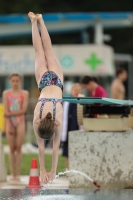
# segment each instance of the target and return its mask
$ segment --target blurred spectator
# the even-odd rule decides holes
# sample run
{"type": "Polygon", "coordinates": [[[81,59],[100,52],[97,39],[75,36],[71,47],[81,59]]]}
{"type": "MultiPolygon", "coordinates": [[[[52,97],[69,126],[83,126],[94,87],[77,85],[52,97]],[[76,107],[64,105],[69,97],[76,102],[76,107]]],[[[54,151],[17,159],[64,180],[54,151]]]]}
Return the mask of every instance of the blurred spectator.
{"type": "Polygon", "coordinates": [[[114,81],[112,82],[111,89],[111,98],[116,99],[125,99],[125,88],[123,82],[124,84],[124,80],[125,82],[128,76],[126,69],[122,68],[118,68],[116,71],[116,77],[114,81]]]}
{"type": "MultiPolygon", "coordinates": [[[[65,158],[66,156],[66,167],[68,170],[69,166],[68,157],[69,157],[68,152],[68,132],[70,131],[79,130],[80,127],[79,126],[77,120],[77,104],[66,102],[64,102],[63,107],[63,131],[62,135],[63,149],[63,154],[62,154],[65,158]]],[[[77,95],[82,93],[81,85],[77,83],[72,86],[70,94],[71,94],[71,97],[77,97],[79,96],[77,95]]]]}
{"type": "Polygon", "coordinates": [[[5,110],[4,117],[5,115],[6,121],[6,135],[9,145],[10,148],[9,159],[11,176],[11,180],[20,180],[20,176],[21,162],[22,154],[21,149],[25,134],[25,114],[27,110],[29,95],[28,91],[24,90],[21,89],[21,77],[19,74],[15,73],[11,75],[10,74],[9,80],[11,85],[11,89],[3,91],[3,102],[5,110]]]}
{"type": "Polygon", "coordinates": [[[89,96],[92,97],[107,97],[107,95],[106,91],[102,86],[98,84],[98,81],[96,77],[86,76],[84,76],[81,81],[83,88],[89,92],[89,96]]]}

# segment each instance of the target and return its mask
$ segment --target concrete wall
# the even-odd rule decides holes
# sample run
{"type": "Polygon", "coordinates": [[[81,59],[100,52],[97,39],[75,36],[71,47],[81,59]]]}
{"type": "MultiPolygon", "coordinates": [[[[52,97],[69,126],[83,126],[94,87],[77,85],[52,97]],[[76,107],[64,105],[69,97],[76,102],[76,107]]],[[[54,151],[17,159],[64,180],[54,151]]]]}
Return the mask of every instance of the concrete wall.
{"type": "Polygon", "coordinates": [[[1,136],[2,138],[1,133],[0,131],[0,181],[5,181],[6,179],[6,169],[4,159],[4,155],[2,143],[2,139],[1,136]]]}
{"type": "MultiPolygon", "coordinates": [[[[121,132],[92,132],[78,131],[69,132],[69,168],[81,171],[85,173],[102,185],[102,188],[113,189],[117,189],[124,188],[133,187],[133,131],[121,132]]],[[[69,175],[70,187],[82,187],[95,188],[92,183],[82,176],[74,174],[69,175]]]]}

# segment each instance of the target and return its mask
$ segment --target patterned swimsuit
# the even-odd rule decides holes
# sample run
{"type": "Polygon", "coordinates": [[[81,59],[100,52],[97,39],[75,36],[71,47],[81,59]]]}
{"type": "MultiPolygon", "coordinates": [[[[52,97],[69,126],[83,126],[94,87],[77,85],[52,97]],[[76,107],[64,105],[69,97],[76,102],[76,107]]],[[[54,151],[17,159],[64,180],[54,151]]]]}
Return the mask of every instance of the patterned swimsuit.
{"type": "MultiPolygon", "coordinates": [[[[11,91],[10,89],[8,92],[8,111],[11,112],[13,111],[22,109],[24,97],[23,95],[23,91],[21,90],[19,95],[18,96],[14,96],[11,91]]],[[[15,116],[11,116],[10,119],[11,122],[14,127],[16,128],[21,121],[24,120],[24,115],[22,114],[23,115],[15,116]]]]}
{"type": "MultiPolygon", "coordinates": [[[[54,85],[60,87],[62,90],[63,92],[63,85],[59,77],[52,71],[49,71],[45,72],[41,79],[39,86],[40,93],[41,91],[41,90],[47,86],[54,85]]],[[[40,109],[40,113],[39,117],[41,121],[42,117],[42,113],[45,102],[51,101],[52,103],[53,101],[53,120],[55,120],[56,116],[56,106],[57,102],[60,102],[62,105],[63,100],[62,102],[62,99],[52,98],[39,98],[38,101],[39,102],[41,101],[42,103],[40,109]]]]}
{"type": "Polygon", "coordinates": [[[45,72],[41,79],[39,86],[39,89],[40,91],[47,86],[55,85],[56,86],[60,87],[62,90],[63,92],[63,85],[59,77],[52,71],[48,71],[46,72],[45,72]]]}
{"type": "Polygon", "coordinates": [[[41,100],[42,103],[40,109],[40,113],[39,117],[41,121],[42,117],[42,113],[45,102],[52,101],[53,103],[53,120],[55,120],[56,116],[56,106],[57,102],[60,102],[62,105],[63,100],[62,99],[52,98],[39,98],[38,101],[39,103],[41,100]]]}

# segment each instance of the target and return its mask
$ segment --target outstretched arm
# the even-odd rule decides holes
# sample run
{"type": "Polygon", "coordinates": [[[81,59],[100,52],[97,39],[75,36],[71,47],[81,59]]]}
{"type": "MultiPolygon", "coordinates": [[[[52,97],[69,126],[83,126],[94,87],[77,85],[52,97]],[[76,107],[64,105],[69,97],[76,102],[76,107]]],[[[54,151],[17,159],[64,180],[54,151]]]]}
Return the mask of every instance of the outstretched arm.
{"type": "Polygon", "coordinates": [[[58,126],[53,139],[53,147],[52,160],[52,164],[51,171],[49,176],[49,180],[53,180],[56,174],[56,171],[58,163],[58,154],[60,143],[62,131],[62,124],[58,125],[58,126]]]}
{"type": "Polygon", "coordinates": [[[40,172],[41,180],[43,183],[47,183],[48,181],[48,173],[46,172],[45,165],[45,152],[44,139],[40,138],[37,133],[37,125],[35,121],[33,121],[34,132],[35,132],[36,137],[38,145],[39,160],[40,166],[40,172]]]}

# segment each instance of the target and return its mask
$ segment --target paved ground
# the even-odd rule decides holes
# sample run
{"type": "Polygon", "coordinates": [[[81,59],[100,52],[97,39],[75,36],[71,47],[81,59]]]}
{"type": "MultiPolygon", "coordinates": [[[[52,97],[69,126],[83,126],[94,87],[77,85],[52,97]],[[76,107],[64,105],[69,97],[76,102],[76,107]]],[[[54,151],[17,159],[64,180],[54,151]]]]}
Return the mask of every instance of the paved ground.
{"type": "MultiPolygon", "coordinates": [[[[18,181],[9,181],[10,176],[7,176],[7,181],[3,182],[0,182],[0,189],[25,189],[29,182],[29,176],[21,176],[21,180],[20,182],[18,181]]],[[[61,177],[59,178],[52,182],[54,183],[50,184],[48,185],[50,186],[46,186],[50,189],[68,189],[69,185],[69,182],[67,177],[61,177]]]]}

